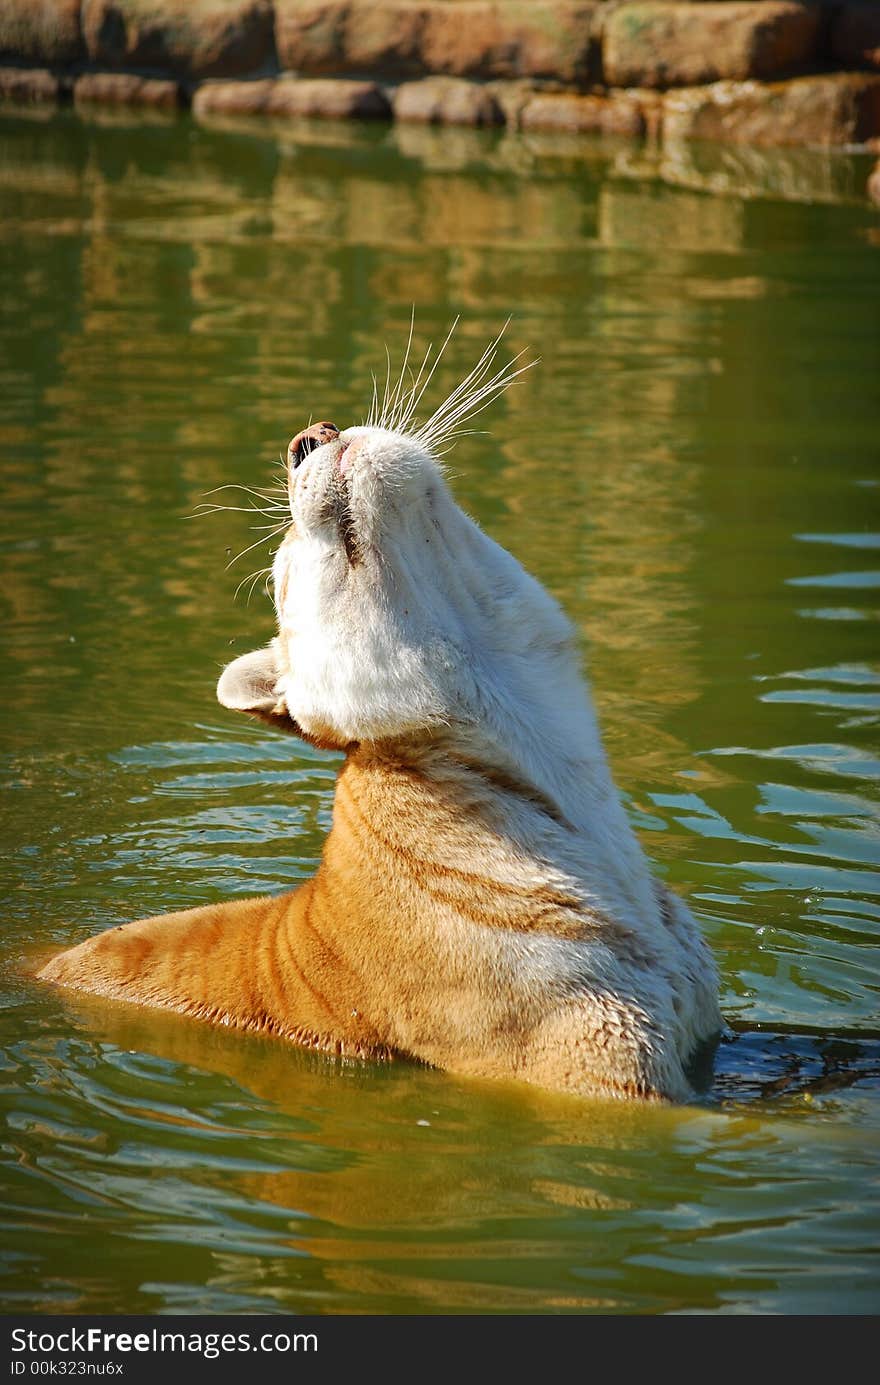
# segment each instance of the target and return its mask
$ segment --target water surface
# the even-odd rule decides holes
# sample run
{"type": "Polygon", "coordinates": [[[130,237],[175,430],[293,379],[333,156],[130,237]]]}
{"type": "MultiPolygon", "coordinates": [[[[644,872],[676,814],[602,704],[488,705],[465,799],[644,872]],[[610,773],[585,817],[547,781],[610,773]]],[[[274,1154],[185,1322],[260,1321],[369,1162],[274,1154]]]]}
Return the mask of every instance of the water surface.
{"type": "Polygon", "coordinates": [[[4,488],[2,560],[5,806],[2,1025],[2,1300],[6,1311],[515,1312],[875,1312],[878,1307],[878,871],[880,222],[860,197],[865,162],[843,157],[693,153],[658,179],[634,146],[465,132],[95,120],[64,114],[0,121],[0,435],[4,488]],[[31,980],[32,959],[123,920],[232,894],[288,889],[315,869],[339,760],[221,711],[212,694],[218,668],[273,633],[266,595],[235,587],[269,562],[267,545],[227,567],[258,536],[247,513],[190,518],[205,491],[229,483],[265,485],[288,438],[313,416],[358,423],[368,408],[372,372],[404,347],[413,303],[421,348],[462,317],[436,381],[436,404],[513,313],[507,341],[541,361],[485,418],[489,434],[463,439],[448,459],[458,500],[559,597],[577,625],[616,778],[657,870],[688,897],[720,960],[725,1015],[747,1034],[720,1051],[716,1087],[703,1107],[660,1110],[589,1103],[417,1069],[343,1063],[138,1009],[66,998],[31,980]]]}

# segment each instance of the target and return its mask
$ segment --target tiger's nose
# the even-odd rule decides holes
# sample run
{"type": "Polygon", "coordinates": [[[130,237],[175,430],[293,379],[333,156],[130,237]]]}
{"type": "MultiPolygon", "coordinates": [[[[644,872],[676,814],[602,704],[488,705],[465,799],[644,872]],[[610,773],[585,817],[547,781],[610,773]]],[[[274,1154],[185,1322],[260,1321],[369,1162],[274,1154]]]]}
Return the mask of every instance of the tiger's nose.
{"type": "Polygon", "coordinates": [[[297,468],[308,454],[316,448],[334,440],[339,436],[339,429],[332,422],[324,421],[312,425],[308,428],[298,433],[291,441],[288,448],[288,464],[291,469],[297,468]]]}

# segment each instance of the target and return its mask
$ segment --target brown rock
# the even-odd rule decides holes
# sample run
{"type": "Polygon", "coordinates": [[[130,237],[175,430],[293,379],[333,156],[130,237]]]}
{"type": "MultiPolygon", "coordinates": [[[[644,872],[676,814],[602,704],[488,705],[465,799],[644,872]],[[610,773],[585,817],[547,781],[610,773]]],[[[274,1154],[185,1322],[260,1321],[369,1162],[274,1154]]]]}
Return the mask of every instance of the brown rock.
{"type": "Polygon", "coordinates": [[[305,73],[372,71],[391,76],[417,74],[424,70],[422,44],[429,6],[397,0],[378,0],[374,3],[360,3],[356,0],[277,0],[275,22],[276,49],[281,67],[305,73]]]}
{"type": "Polygon", "coordinates": [[[592,66],[593,22],[602,7],[595,3],[572,3],[568,0],[525,0],[506,0],[502,3],[436,4],[429,7],[422,45],[422,60],[428,71],[493,78],[546,77],[568,82],[586,82],[592,66]]]}
{"type": "Polygon", "coordinates": [[[177,82],[169,79],[150,79],[127,73],[85,73],[76,79],[73,86],[74,105],[90,104],[134,106],[165,110],[177,109],[181,104],[181,92],[177,82]]]}
{"type": "Polygon", "coordinates": [[[0,0],[0,55],[44,63],[63,64],[81,59],[85,54],[80,25],[80,0],[0,0]]]}
{"type": "Polygon", "coordinates": [[[62,84],[56,75],[45,69],[0,68],[0,103],[21,104],[30,104],[60,101],[62,93],[62,84]]]}
{"type": "Polygon", "coordinates": [[[501,106],[493,94],[483,86],[463,79],[451,77],[429,77],[418,81],[403,83],[393,96],[393,110],[396,120],[438,125],[495,126],[504,125],[505,117],[501,106]]]}
{"type": "Polygon", "coordinates": [[[272,0],[82,0],[82,26],[90,60],[110,68],[129,67],[161,70],[185,77],[236,75],[256,70],[272,57],[272,0]]]}
{"type": "Polygon", "coordinates": [[[198,88],[193,99],[193,112],[198,118],[208,114],[237,115],[261,114],[282,117],[354,118],[366,119],[387,118],[391,115],[390,103],[378,86],[373,82],[342,79],[297,79],[286,77],[278,80],[269,79],[252,81],[208,82],[198,88]]]}
{"type": "Polygon", "coordinates": [[[880,68],[880,4],[875,0],[846,0],[835,13],[832,20],[831,39],[832,56],[840,64],[849,68],[880,68]]]}
{"type": "Polygon", "coordinates": [[[305,72],[374,72],[390,78],[434,73],[488,78],[551,77],[570,82],[587,80],[594,47],[593,22],[603,8],[599,0],[446,0],[300,0],[275,0],[277,53],[281,66],[305,72]]]}
{"type": "Polygon", "coordinates": [[[817,57],[820,37],[820,7],[802,0],[707,0],[703,3],[628,3],[614,10],[604,23],[603,68],[605,80],[612,86],[643,86],[661,88],[702,84],[721,79],[769,78],[796,70],[817,57]]]}
{"type": "Polygon", "coordinates": [[[329,118],[386,119],[391,117],[391,105],[381,88],[376,83],[366,80],[337,79],[332,78],[292,79],[286,78],[275,83],[267,105],[267,113],[279,116],[291,116],[329,118]]]}
{"type": "Polygon", "coordinates": [[[664,105],[664,143],[685,139],[717,140],[757,145],[830,146],[861,143],[880,132],[880,74],[847,74],[839,73],[798,78],[771,84],[720,82],[707,87],[668,93],[664,105]]]}
{"type": "Polygon", "coordinates": [[[868,179],[866,188],[869,198],[880,206],[880,160],[875,165],[868,179]]]}
{"type": "Polygon", "coordinates": [[[525,130],[549,130],[576,133],[596,133],[638,136],[645,134],[646,125],[644,115],[638,101],[623,94],[610,96],[563,94],[535,95],[525,106],[520,115],[520,127],[525,130]]]}
{"type": "Polygon", "coordinates": [[[236,115],[252,115],[265,113],[271,90],[276,84],[274,79],[234,81],[213,80],[201,84],[192,95],[192,112],[197,118],[209,114],[236,115]]]}

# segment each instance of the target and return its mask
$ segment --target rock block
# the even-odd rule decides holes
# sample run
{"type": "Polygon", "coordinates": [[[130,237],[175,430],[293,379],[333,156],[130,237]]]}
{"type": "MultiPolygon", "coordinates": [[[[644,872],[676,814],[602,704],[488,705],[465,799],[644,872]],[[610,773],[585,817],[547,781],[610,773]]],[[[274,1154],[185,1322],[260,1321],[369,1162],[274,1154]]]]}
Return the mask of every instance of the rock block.
{"type": "Polygon", "coordinates": [[[459,78],[441,76],[403,83],[394,94],[393,101],[394,116],[397,120],[440,125],[459,125],[480,127],[504,125],[505,121],[503,109],[493,94],[482,85],[459,78]]]}
{"type": "Polygon", "coordinates": [[[156,70],[188,78],[245,74],[262,66],[272,57],[273,11],[271,0],[82,0],[82,25],[89,59],[105,67],[156,70]]]}
{"type": "Polygon", "coordinates": [[[275,0],[275,35],[280,66],[303,72],[370,72],[396,78],[429,74],[476,76],[485,79],[541,76],[569,82],[585,81],[590,68],[594,21],[603,9],[599,0],[395,0],[275,0]]]}
{"type": "Polygon", "coordinates": [[[610,96],[567,94],[537,94],[526,103],[520,114],[519,123],[522,130],[548,130],[575,133],[595,133],[640,136],[646,132],[645,115],[638,100],[622,93],[610,96]]]}
{"type": "Polygon", "coordinates": [[[641,86],[660,88],[696,85],[722,79],[772,78],[796,71],[817,57],[821,35],[821,6],[802,0],[707,0],[703,3],[647,3],[641,0],[616,7],[604,23],[602,56],[604,79],[613,87],[641,86]]]}
{"type": "Polygon", "coordinates": [[[318,78],[314,79],[285,77],[277,80],[271,79],[247,81],[212,81],[201,85],[194,94],[192,109],[197,118],[207,115],[250,115],[259,114],[282,117],[347,118],[371,119],[390,118],[391,106],[383,91],[374,82],[348,79],[318,78]]]}
{"type": "Polygon", "coordinates": [[[274,78],[261,80],[239,81],[211,80],[200,85],[195,91],[192,98],[192,111],[195,116],[214,115],[257,115],[265,113],[271,91],[276,84],[274,78]]]}
{"type": "Polygon", "coordinates": [[[716,140],[767,146],[808,146],[825,147],[863,143],[880,132],[880,74],[837,73],[802,77],[772,84],[721,82],[706,87],[667,93],[664,104],[664,143],[684,139],[716,140]]]}
{"type": "Polygon", "coordinates": [[[275,83],[266,106],[266,113],[277,116],[328,118],[387,119],[391,116],[391,104],[381,88],[373,81],[338,78],[301,78],[297,79],[282,79],[275,83]]]}
{"type": "Polygon", "coordinates": [[[62,84],[57,75],[46,69],[0,68],[0,103],[18,104],[23,105],[52,102],[58,102],[62,96],[62,84]]]}
{"type": "Polygon", "coordinates": [[[115,106],[133,106],[164,110],[174,110],[182,104],[180,86],[172,79],[146,78],[131,73],[107,72],[99,73],[83,73],[73,83],[73,99],[75,105],[97,104],[115,106]]]}
{"type": "Polygon", "coordinates": [[[80,0],[0,0],[0,55],[51,64],[67,64],[81,59],[85,55],[80,22],[80,0]]]}

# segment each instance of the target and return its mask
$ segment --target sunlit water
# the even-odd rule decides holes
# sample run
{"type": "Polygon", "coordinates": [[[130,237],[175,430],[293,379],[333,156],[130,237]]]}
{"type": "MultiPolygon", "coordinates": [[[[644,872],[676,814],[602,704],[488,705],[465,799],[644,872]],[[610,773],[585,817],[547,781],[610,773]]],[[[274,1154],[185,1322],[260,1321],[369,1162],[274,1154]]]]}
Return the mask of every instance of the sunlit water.
{"type": "Polygon", "coordinates": [[[626,146],[409,130],[82,122],[69,115],[0,123],[2,555],[5,830],[2,1303],[5,1311],[600,1312],[871,1312],[879,1307],[877,1015],[880,515],[880,221],[857,196],[865,164],[804,154],[749,164],[748,198],[643,180],[626,146]],[[265,484],[287,439],[313,416],[357,423],[368,409],[371,373],[403,349],[413,303],[420,347],[462,318],[436,382],[436,404],[512,313],[508,341],[541,361],[485,418],[490,434],[463,440],[449,459],[457,498],[558,595],[578,626],[617,781],[657,868],[689,898],[721,963],[724,1013],[742,1036],[721,1048],[716,1084],[703,1106],[676,1110],[585,1103],[410,1067],[346,1064],[142,1010],[63,997],[32,980],[34,959],[119,921],[232,894],[286,889],[312,872],[328,822],[337,759],[223,713],[212,695],[221,664],[270,637],[271,609],[258,583],[249,605],[236,583],[266,564],[266,546],[226,567],[256,536],[245,513],[188,518],[206,490],[228,483],[265,484]]]}

